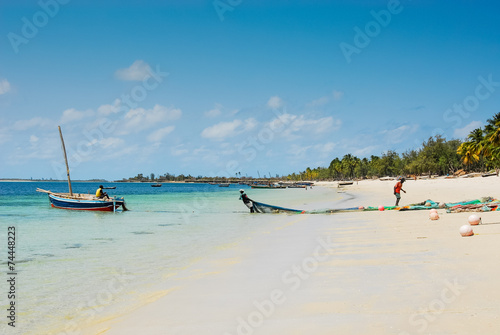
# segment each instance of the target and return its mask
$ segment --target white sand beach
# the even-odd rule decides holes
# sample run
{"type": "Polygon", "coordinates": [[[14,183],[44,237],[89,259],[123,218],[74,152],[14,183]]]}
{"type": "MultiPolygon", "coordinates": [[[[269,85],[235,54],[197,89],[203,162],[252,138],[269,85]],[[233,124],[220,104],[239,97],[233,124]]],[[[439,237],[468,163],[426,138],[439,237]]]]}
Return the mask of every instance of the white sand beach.
{"type": "MultiPolygon", "coordinates": [[[[294,215],[276,214],[245,214],[256,228],[250,235],[226,245],[159,283],[155,294],[144,299],[142,307],[83,328],[85,334],[127,335],[146,334],[397,334],[491,334],[500,332],[500,302],[498,254],[500,239],[500,212],[479,213],[483,224],[474,227],[475,236],[461,237],[458,230],[472,213],[449,213],[439,209],[440,220],[431,221],[427,210],[401,212],[397,211],[294,215]]],[[[450,202],[479,198],[485,196],[499,197],[500,177],[489,178],[409,180],[405,183],[400,206],[427,200],[450,202]]],[[[395,181],[368,180],[344,187],[342,195],[356,197],[345,202],[346,206],[392,206],[395,201],[392,191],[395,181]]],[[[337,187],[337,183],[318,183],[324,187],[337,187]]]]}

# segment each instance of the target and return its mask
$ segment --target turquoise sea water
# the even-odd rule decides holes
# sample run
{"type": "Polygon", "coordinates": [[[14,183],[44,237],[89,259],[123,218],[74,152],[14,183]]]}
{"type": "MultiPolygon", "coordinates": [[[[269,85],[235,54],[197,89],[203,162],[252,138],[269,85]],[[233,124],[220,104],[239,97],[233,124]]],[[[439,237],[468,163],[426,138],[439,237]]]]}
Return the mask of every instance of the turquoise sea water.
{"type": "MultiPolygon", "coordinates": [[[[111,195],[124,196],[130,212],[104,212],[74,211],[51,208],[46,194],[34,192],[37,187],[57,192],[67,192],[67,182],[0,182],[0,256],[3,277],[1,308],[6,316],[8,267],[7,227],[15,227],[16,233],[15,269],[16,273],[16,327],[14,332],[4,321],[0,326],[0,333],[13,334],[79,334],[81,325],[90,324],[104,318],[125,312],[144,302],[166,278],[224,246],[243,238],[273,218],[274,214],[250,214],[239,199],[239,189],[244,188],[250,197],[258,201],[291,208],[310,209],[313,204],[334,204],[341,199],[335,190],[319,188],[309,189],[260,190],[238,185],[227,187],[203,184],[164,184],[159,188],[153,188],[147,183],[108,183],[104,186],[116,186],[116,190],[106,190],[111,195]]],[[[80,193],[95,193],[98,183],[75,182],[72,191],[80,193]]]]}

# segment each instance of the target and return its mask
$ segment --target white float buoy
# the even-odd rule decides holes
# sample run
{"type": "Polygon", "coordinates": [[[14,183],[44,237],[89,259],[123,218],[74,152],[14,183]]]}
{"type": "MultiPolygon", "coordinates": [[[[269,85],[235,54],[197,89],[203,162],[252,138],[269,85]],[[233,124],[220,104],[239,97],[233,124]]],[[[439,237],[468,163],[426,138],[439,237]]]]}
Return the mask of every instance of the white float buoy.
{"type": "Polygon", "coordinates": [[[466,236],[470,236],[474,235],[474,234],[473,230],[471,226],[467,224],[460,227],[459,231],[460,231],[461,236],[466,237],[466,236]]]}
{"type": "Polygon", "coordinates": [[[479,225],[481,222],[481,217],[480,217],[477,215],[474,214],[469,216],[468,221],[470,225],[479,225]]]}
{"type": "Polygon", "coordinates": [[[437,212],[431,212],[429,215],[430,219],[433,220],[438,220],[439,218],[439,216],[437,212]]]}
{"type": "Polygon", "coordinates": [[[430,213],[434,213],[432,212],[437,213],[437,209],[434,209],[434,208],[430,210],[430,213]]]}

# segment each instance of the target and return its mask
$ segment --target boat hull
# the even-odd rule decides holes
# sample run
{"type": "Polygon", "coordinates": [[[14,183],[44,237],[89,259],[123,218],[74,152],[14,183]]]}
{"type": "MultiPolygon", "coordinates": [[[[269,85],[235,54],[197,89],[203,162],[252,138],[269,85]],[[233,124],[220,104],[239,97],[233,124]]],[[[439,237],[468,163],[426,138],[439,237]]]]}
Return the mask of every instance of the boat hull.
{"type": "Polygon", "coordinates": [[[301,210],[287,208],[276,206],[266,204],[254,201],[253,202],[254,210],[258,213],[305,213],[305,211],[301,210]]]}
{"type": "Polygon", "coordinates": [[[285,186],[277,186],[261,185],[251,185],[251,188],[254,189],[283,189],[287,187],[285,186]]]}
{"type": "Polygon", "coordinates": [[[53,194],[49,194],[49,198],[52,207],[64,209],[77,210],[103,211],[113,211],[120,207],[123,203],[123,199],[121,198],[113,200],[96,200],[74,199],[60,197],[53,194]]]}

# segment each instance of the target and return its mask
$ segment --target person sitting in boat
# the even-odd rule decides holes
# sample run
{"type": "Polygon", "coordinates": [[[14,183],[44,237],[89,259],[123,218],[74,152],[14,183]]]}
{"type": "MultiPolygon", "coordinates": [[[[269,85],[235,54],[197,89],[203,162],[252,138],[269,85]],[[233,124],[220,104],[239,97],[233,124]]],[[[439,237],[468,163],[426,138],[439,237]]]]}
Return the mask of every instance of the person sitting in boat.
{"type": "Polygon", "coordinates": [[[247,207],[249,208],[251,213],[254,213],[253,202],[245,193],[243,189],[240,189],[240,195],[239,200],[242,200],[247,207]]]}
{"type": "Polygon", "coordinates": [[[107,193],[102,190],[104,189],[103,185],[100,185],[96,192],[96,197],[100,199],[109,199],[109,197],[107,193]]]}

